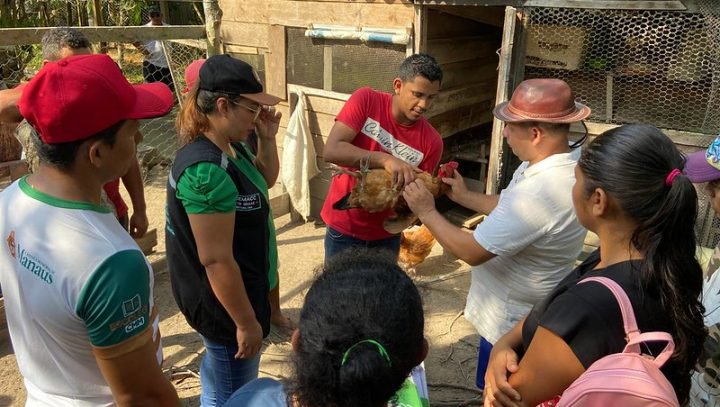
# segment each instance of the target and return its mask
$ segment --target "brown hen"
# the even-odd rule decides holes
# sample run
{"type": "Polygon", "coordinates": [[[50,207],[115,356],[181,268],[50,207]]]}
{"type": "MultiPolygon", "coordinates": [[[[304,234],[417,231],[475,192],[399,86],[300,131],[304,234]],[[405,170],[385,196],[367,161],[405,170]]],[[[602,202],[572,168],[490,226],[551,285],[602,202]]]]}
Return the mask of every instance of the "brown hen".
{"type": "MultiPolygon", "coordinates": [[[[393,187],[392,174],[382,169],[368,169],[356,171],[352,171],[341,169],[338,173],[345,173],[359,179],[351,192],[333,204],[334,209],[362,208],[371,213],[378,213],[392,208],[396,216],[391,217],[392,224],[386,224],[386,230],[392,233],[398,233],[414,222],[414,217],[402,195],[402,189],[393,187]]],[[[416,178],[420,180],[435,198],[442,196],[450,187],[440,180],[444,177],[450,177],[458,165],[454,160],[440,166],[437,178],[426,172],[416,173],[416,178]]]]}
{"type": "Polygon", "coordinates": [[[410,276],[414,277],[416,274],[416,266],[424,261],[430,253],[436,241],[429,229],[424,224],[419,227],[402,231],[401,235],[399,256],[398,261],[410,276]]]}

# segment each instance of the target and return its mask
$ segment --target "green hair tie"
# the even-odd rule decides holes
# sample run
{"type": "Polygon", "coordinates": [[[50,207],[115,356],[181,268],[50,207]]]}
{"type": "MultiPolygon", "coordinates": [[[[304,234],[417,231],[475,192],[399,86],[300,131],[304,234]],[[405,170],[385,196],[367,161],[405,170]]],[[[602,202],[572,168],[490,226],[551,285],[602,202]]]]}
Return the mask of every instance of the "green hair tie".
{"type": "Polygon", "coordinates": [[[364,343],[368,343],[372,344],[377,347],[379,353],[387,362],[389,366],[393,366],[392,365],[390,358],[386,350],[383,345],[376,341],[371,339],[365,339],[367,340],[362,340],[356,343],[351,346],[344,352],[343,357],[341,362],[341,366],[345,364],[348,358],[351,351],[358,346],[364,343]]]}

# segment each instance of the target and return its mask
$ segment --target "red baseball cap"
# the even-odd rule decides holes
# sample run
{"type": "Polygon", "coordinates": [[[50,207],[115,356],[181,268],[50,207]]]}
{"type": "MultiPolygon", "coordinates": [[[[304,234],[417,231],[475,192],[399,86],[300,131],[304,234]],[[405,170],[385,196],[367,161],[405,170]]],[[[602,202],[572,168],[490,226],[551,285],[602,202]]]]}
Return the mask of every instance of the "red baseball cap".
{"type": "Polygon", "coordinates": [[[190,63],[187,67],[185,71],[185,80],[186,86],[183,90],[183,93],[187,93],[194,85],[198,78],[200,69],[203,64],[206,60],[204,59],[197,59],[190,63]]]}
{"type": "Polygon", "coordinates": [[[166,115],[173,107],[173,96],[168,86],[160,82],[132,86],[123,75],[116,63],[107,55],[78,55],[47,63],[27,85],[18,103],[22,116],[28,120],[38,132],[42,141],[47,144],[57,144],[82,140],[90,137],[123,120],[152,118],[166,115]]]}

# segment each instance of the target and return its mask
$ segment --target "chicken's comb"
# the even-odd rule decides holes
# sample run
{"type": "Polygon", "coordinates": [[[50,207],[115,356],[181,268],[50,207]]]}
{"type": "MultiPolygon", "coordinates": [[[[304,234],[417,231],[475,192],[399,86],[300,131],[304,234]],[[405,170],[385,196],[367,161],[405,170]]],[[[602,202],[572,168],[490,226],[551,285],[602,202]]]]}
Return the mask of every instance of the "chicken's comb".
{"type": "Polygon", "coordinates": [[[439,170],[438,173],[438,177],[445,178],[452,177],[452,176],[454,172],[459,166],[460,165],[456,162],[454,161],[450,161],[446,163],[441,165],[439,170]]]}

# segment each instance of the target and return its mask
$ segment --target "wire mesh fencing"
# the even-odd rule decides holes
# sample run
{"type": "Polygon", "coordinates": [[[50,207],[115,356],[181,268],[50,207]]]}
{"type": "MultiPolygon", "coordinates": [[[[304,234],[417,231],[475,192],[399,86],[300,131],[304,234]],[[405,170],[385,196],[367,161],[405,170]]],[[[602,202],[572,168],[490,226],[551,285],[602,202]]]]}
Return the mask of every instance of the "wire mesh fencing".
{"type": "MultiPolygon", "coordinates": [[[[562,79],[569,83],[579,101],[589,105],[593,111],[590,121],[612,124],[648,123],[664,129],[676,130],[697,135],[696,145],[707,145],[720,130],[720,19],[720,4],[715,0],[698,0],[698,12],[646,10],[603,10],[536,7],[526,8],[529,14],[525,78],[553,77],[562,79]]],[[[720,243],[720,223],[699,186],[700,214],[696,227],[700,241],[705,246],[712,247],[720,243]]]]}
{"type": "MultiPolygon", "coordinates": [[[[150,40],[133,44],[109,41],[103,44],[104,51],[118,63],[127,79],[132,83],[164,82],[173,90],[175,97],[175,104],[169,114],[163,117],[140,121],[140,131],[144,137],[138,147],[138,158],[141,166],[147,215],[150,223],[150,229],[157,229],[158,250],[163,250],[164,244],[165,198],[165,186],[170,165],[179,147],[175,124],[175,120],[180,109],[180,101],[183,96],[182,91],[186,86],[184,75],[186,67],[195,60],[206,57],[206,43],[204,38],[186,39],[150,40]]],[[[43,65],[41,44],[0,47],[0,88],[12,88],[31,79],[43,65]]],[[[1,123],[0,128],[0,162],[8,163],[23,158],[27,161],[31,161],[30,155],[22,157],[20,145],[15,137],[23,126],[1,123]]],[[[122,187],[121,192],[132,213],[134,209],[130,198],[122,187]]],[[[101,48],[99,43],[94,43],[93,48],[97,53],[101,48]]]]}

